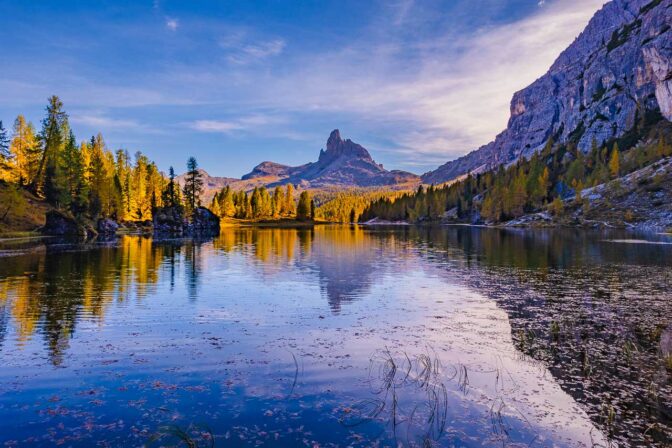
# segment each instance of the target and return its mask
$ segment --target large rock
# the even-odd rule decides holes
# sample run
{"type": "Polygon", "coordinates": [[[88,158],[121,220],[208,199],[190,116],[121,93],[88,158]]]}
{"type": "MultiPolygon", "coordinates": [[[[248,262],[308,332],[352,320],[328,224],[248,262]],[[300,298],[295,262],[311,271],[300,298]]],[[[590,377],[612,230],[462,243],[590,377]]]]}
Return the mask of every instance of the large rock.
{"type": "Polygon", "coordinates": [[[184,234],[187,225],[187,221],[184,217],[181,209],[176,207],[165,207],[161,208],[157,208],[154,213],[153,218],[153,230],[155,234],[163,235],[180,236],[184,234]]]}
{"type": "Polygon", "coordinates": [[[560,142],[576,141],[580,149],[588,152],[594,138],[599,144],[613,137],[624,136],[645,113],[660,113],[667,121],[672,119],[672,15],[672,0],[613,0],[597,12],[581,35],[560,55],[547,73],[528,87],[515,94],[511,103],[511,114],[507,128],[490,143],[467,155],[423,175],[423,181],[429,183],[447,182],[469,172],[479,172],[513,162],[522,156],[528,156],[542,148],[551,137],[560,142]]]}
{"type": "Polygon", "coordinates": [[[190,221],[187,226],[186,230],[189,235],[196,236],[215,236],[220,234],[220,219],[208,209],[203,207],[199,207],[194,210],[190,221]]]}
{"type": "Polygon", "coordinates": [[[70,236],[82,238],[86,238],[90,236],[86,227],[77,222],[77,220],[69,214],[65,212],[56,210],[52,210],[46,213],[46,222],[41,231],[44,235],[53,236],[70,236]]]}
{"type": "Polygon", "coordinates": [[[111,219],[107,218],[102,218],[98,220],[97,226],[97,230],[98,234],[105,236],[110,236],[115,235],[120,225],[115,221],[111,219]]]}

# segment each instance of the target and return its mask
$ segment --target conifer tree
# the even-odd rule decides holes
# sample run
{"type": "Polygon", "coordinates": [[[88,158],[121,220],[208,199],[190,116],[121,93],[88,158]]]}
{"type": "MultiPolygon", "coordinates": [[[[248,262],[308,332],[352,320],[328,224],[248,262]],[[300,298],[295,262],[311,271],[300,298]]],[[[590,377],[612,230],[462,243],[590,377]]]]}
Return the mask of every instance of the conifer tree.
{"type": "Polygon", "coordinates": [[[612,178],[618,177],[620,172],[620,153],[619,148],[617,143],[615,143],[611,153],[611,156],[609,162],[609,171],[612,178]]]}
{"type": "Polygon", "coordinates": [[[174,168],[171,165],[169,168],[169,176],[168,183],[163,193],[163,202],[164,206],[169,207],[174,207],[178,206],[177,196],[178,190],[176,185],[174,168]]]}
{"type": "Polygon", "coordinates": [[[31,189],[35,192],[37,192],[42,181],[44,182],[45,196],[48,201],[53,203],[57,200],[59,195],[58,162],[59,155],[64,142],[64,132],[68,127],[67,120],[69,119],[63,109],[63,104],[59,98],[54,95],[48,99],[49,102],[46,108],[47,115],[42,122],[42,129],[39,136],[40,141],[42,145],[42,152],[37,170],[35,176],[31,182],[31,189]],[[44,180],[41,179],[44,174],[44,180]]]}
{"type": "Polygon", "coordinates": [[[284,205],[283,214],[290,217],[295,215],[296,211],[296,207],[294,199],[294,188],[291,183],[286,185],[286,189],[284,205]]]}
{"type": "Polygon", "coordinates": [[[311,197],[309,192],[304,190],[300,195],[297,209],[296,214],[297,219],[303,221],[309,220],[311,215],[311,197]]]}
{"type": "Polygon", "coordinates": [[[10,150],[13,166],[13,179],[18,185],[23,186],[27,185],[34,177],[36,173],[40,150],[39,146],[33,125],[25,120],[24,115],[18,115],[14,123],[13,134],[10,146],[10,150]]]}
{"type": "Polygon", "coordinates": [[[203,181],[201,172],[198,169],[198,163],[194,157],[189,157],[187,164],[187,170],[183,192],[187,208],[187,212],[190,216],[198,205],[200,207],[200,197],[203,187],[203,181]]]}
{"type": "Polygon", "coordinates": [[[0,179],[9,180],[9,173],[10,165],[9,163],[11,156],[9,149],[9,139],[6,128],[5,130],[2,120],[0,120],[0,179]]]}

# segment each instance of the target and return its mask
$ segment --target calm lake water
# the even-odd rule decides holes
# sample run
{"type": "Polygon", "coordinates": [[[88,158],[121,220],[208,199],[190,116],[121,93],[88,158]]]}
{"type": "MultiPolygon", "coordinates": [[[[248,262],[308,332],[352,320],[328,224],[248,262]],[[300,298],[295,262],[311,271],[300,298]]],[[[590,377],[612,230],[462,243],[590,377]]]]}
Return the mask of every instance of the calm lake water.
{"type": "Polygon", "coordinates": [[[211,241],[157,241],[141,237],[125,237],[112,243],[86,244],[3,242],[0,252],[0,446],[186,446],[381,446],[506,446],[559,447],[596,446],[669,446],[672,442],[672,238],[577,231],[525,231],[466,228],[374,228],[324,226],[311,230],[230,228],[211,241]]]}

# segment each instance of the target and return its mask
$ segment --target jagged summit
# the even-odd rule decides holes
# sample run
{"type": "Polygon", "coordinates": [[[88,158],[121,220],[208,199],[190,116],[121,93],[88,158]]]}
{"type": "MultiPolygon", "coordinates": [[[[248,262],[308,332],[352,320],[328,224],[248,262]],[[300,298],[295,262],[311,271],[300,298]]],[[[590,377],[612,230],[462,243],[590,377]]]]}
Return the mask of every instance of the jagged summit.
{"type": "Polygon", "coordinates": [[[420,179],[414,174],[403,172],[391,172],[384,169],[382,165],[376,163],[365,148],[349,139],[344,140],[341,136],[339,129],[334,129],[327,140],[326,149],[321,150],[317,162],[309,163],[302,166],[288,169],[286,178],[278,182],[300,184],[310,187],[318,188],[334,186],[347,187],[385,186],[411,182],[416,182],[420,179]]]}
{"type": "Polygon", "coordinates": [[[599,143],[622,136],[631,130],[639,121],[657,117],[672,119],[672,4],[672,0],[612,0],[596,13],[582,33],[557,59],[547,73],[529,86],[514,95],[511,104],[511,113],[507,128],[490,143],[477,150],[423,175],[422,180],[427,183],[440,183],[449,181],[467,173],[492,169],[501,164],[509,164],[542,148],[550,138],[563,143],[572,142],[586,152],[594,140],[599,143]]]}

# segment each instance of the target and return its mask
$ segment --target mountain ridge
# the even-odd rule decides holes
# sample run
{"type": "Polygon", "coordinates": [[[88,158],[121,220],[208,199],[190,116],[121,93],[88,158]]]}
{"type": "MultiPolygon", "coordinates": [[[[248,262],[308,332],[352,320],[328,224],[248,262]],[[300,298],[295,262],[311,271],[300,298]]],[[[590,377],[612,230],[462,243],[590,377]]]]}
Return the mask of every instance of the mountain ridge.
{"type": "MultiPolygon", "coordinates": [[[[265,161],[255,166],[252,170],[239,179],[233,178],[210,176],[206,171],[201,169],[204,181],[204,203],[209,203],[216,192],[228,185],[235,189],[248,190],[263,186],[271,188],[291,183],[302,189],[327,189],[331,188],[376,187],[403,188],[419,184],[420,177],[410,172],[395,170],[389,171],[375,161],[367,149],[349,139],[342,139],[339,129],[335,129],[331,132],[326,144],[326,150],[321,148],[318,160],[294,167],[270,161],[265,161]]],[[[176,178],[180,185],[184,185],[185,173],[176,178]]]]}
{"type": "Polygon", "coordinates": [[[672,65],[671,0],[614,0],[604,5],[593,17],[584,30],[567,49],[563,51],[544,75],[527,87],[514,94],[510,106],[510,118],[506,129],[491,142],[422,176],[423,183],[444,183],[471,172],[476,173],[514,162],[521,157],[527,157],[542,148],[551,138],[560,143],[574,142],[585,153],[591,146],[594,139],[599,145],[608,139],[624,136],[645,114],[658,113],[668,120],[672,119],[672,65]]]}

